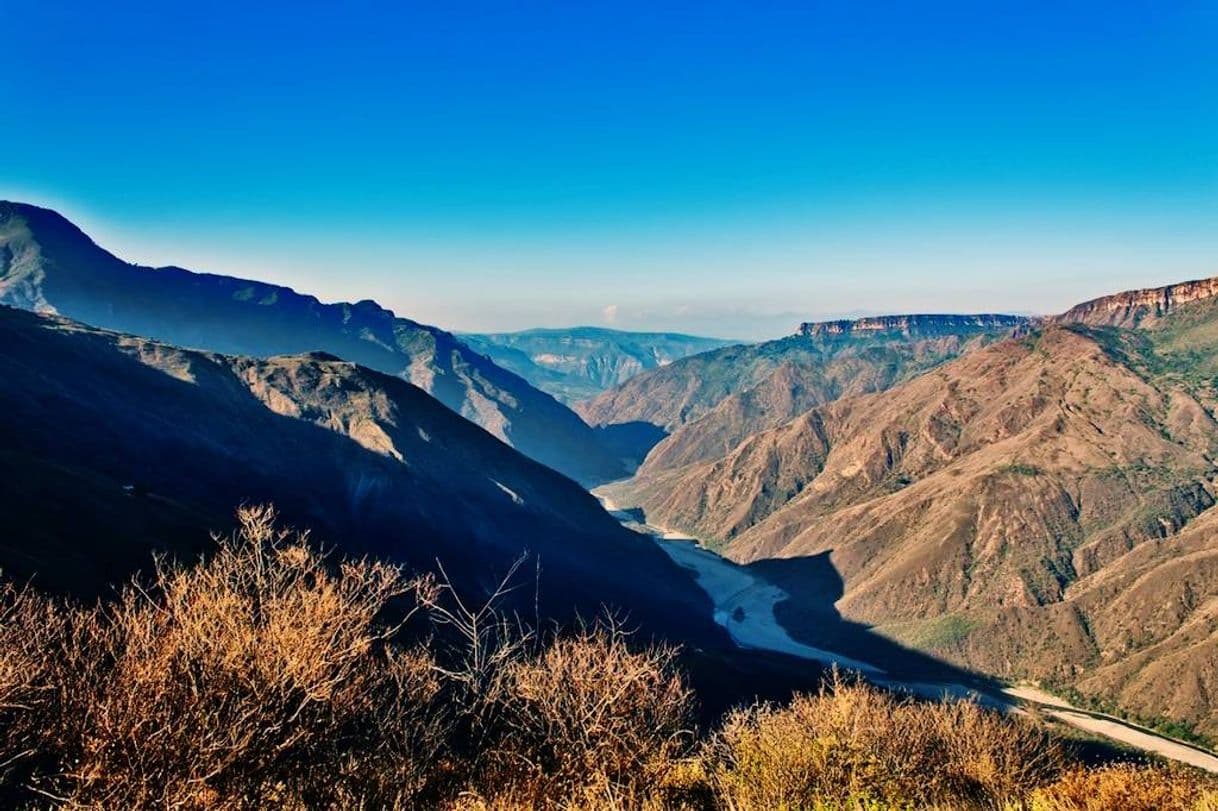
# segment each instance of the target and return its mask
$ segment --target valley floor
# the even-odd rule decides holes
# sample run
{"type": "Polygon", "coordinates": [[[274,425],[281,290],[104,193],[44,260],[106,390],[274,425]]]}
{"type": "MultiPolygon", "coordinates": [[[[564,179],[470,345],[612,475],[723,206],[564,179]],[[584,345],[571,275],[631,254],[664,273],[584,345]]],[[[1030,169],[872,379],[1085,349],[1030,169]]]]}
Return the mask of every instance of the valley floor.
{"type": "Polygon", "coordinates": [[[953,697],[972,697],[983,705],[1009,712],[1033,711],[1086,733],[1101,736],[1125,746],[1218,773],[1218,756],[1204,749],[1163,735],[1116,717],[1075,707],[1062,699],[1030,686],[1012,686],[988,691],[952,682],[916,681],[895,677],[876,665],[796,641],[776,618],[775,606],[789,598],[787,592],[745,568],[722,557],[701,545],[696,538],[638,521],[634,514],[620,509],[610,498],[597,494],[606,510],[628,527],[651,536],[675,562],[690,572],[715,605],[715,621],[725,628],[737,646],[780,653],[859,672],[878,685],[928,698],[953,697]]]}

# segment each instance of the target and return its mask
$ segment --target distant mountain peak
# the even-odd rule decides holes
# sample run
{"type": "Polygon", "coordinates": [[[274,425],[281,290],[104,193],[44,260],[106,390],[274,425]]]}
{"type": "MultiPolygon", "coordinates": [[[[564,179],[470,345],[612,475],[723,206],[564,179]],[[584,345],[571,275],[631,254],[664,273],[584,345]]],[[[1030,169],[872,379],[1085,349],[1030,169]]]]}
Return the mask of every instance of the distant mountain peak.
{"type": "Polygon", "coordinates": [[[625,331],[593,326],[579,326],[568,328],[539,328],[509,333],[464,333],[458,336],[469,345],[498,364],[520,375],[536,386],[569,403],[592,397],[642,372],[664,366],[693,354],[718,348],[733,342],[727,340],[674,333],[625,331]]]}
{"type": "Polygon", "coordinates": [[[16,223],[32,232],[37,231],[39,239],[51,239],[62,245],[66,244],[85,249],[103,250],[87,234],[71,221],[54,210],[20,202],[0,200],[0,228],[16,223]]]}
{"type": "Polygon", "coordinates": [[[904,335],[932,336],[972,329],[989,330],[1020,327],[1028,321],[1026,317],[1012,315],[988,314],[920,314],[890,315],[817,322],[804,322],[798,327],[797,334],[804,337],[818,337],[889,333],[904,335]]]}

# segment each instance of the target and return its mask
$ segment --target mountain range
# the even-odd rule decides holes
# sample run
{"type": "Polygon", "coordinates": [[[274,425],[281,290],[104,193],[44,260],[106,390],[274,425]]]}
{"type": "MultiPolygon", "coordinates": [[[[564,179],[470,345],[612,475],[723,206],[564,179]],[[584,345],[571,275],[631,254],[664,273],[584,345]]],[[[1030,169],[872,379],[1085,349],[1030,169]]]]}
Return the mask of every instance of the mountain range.
{"type": "Polygon", "coordinates": [[[328,304],[281,286],[170,267],[152,268],[126,263],[98,246],[74,225],[54,211],[20,203],[0,202],[0,303],[34,311],[57,314],[95,326],[148,337],[179,346],[255,357],[322,351],[407,380],[529,456],[586,484],[622,476],[623,466],[576,414],[547,394],[473,350],[446,331],[402,318],[372,301],[328,304]]]}
{"type": "Polygon", "coordinates": [[[324,353],[254,358],[190,350],[52,317],[0,306],[0,477],[0,507],[7,517],[0,566],[10,576],[76,595],[95,594],[148,566],[153,550],[187,559],[209,547],[210,532],[229,525],[236,504],[273,502],[292,525],[312,528],[323,543],[349,554],[371,554],[425,572],[438,564],[471,593],[491,589],[515,559],[528,552],[527,566],[513,586],[522,589],[522,609],[549,617],[595,616],[602,605],[624,607],[647,630],[716,639],[705,596],[653,544],[620,526],[576,483],[517,452],[409,383],[324,353]]]}
{"type": "Polygon", "coordinates": [[[776,426],[815,406],[845,396],[884,389],[977,346],[1006,335],[1026,322],[1018,316],[917,315],[868,319],[857,322],[804,323],[793,336],[754,345],[732,346],[700,354],[643,374],[591,400],[576,405],[577,411],[591,424],[605,431],[624,425],[651,425],[655,447],[638,447],[644,474],[720,456],[753,432],[776,426]]]}
{"type": "MultiPolygon", "coordinates": [[[[1053,316],[908,314],[800,324],[788,337],[749,346],[682,336],[585,329],[459,336],[394,315],[374,302],[328,304],[284,287],[184,270],[127,265],[51,210],[6,202],[0,205],[0,395],[0,505],[10,517],[0,548],[0,568],[52,590],[93,597],[147,565],[150,552],[198,555],[239,503],[268,502],[342,551],[384,557],[414,569],[431,569],[438,558],[457,581],[488,592],[510,563],[529,550],[533,592],[517,591],[517,609],[562,622],[620,605],[647,630],[698,648],[725,644],[706,593],[652,541],[624,528],[584,489],[596,485],[627,514],[658,527],[692,534],[785,595],[774,615],[798,641],[866,659],[869,651],[1011,680],[1030,679],[1093,704],[1218,734],[1218,397],[1218,278],[1103,296],[1053,316]]],[[[766,665],[734,660],[737,676],[766,665]]]]}
{"type": "Polygon", "coordinates": [[[699,337],[673,333],[653,333],[631,332],[593,327],[575,327],[564,329],[533,329],[516,332],[479,334],[461,333],[458,337],[474,349],[486,355],[497,364],[516,373],[538,388],[569,404],[592,397],[644,371],[662,367],[682,358],[734,343],[723,339],[699,337]]]}
{"type": "MultiPolygon", "coordinates": [[[[1218,278],[1102,297],[1055,316],[1026,322],[1002,340],[978,341],[953,358],[870,391],[846,390],[774,426],[753,432],[726,450],[672,459],[659,444],[633,480],[609,488],[618,503],[640,506],[650,522],[704,538],[734,560],[776,566],[826,556],[844,581],[838,611],[894,640],[964,666],[1006,678],[1030,678],[1143,717],[1186,723],[1208,736],[1218,734],[1218,709],[1210,699],[1218,685],[1218,535],[1214,530],[1218,487],[1218,397],[1218,278]]],[[[718,436],[697,437],[701,417],[678,429],[695,434],[685,444],[722,449],[718,436]]],[[[788,618],[797,623],[799,591],[795,585],[788,618]]],[[[593,402],[612,403],[625,386],[593,402]]],[[[815,640],[815,627],[798,629],[815,640]]],[[[799,337],[826,332],[804,329],[799,337]]]]}

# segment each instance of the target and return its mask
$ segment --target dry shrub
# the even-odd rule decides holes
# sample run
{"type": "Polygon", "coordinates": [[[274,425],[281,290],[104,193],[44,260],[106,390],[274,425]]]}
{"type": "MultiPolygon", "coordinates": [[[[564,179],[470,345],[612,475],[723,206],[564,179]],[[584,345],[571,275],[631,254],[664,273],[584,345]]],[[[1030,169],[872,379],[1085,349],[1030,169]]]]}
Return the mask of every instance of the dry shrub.
{"type": "Polygon", "coordinates": [[[469,610],[445,579],[406,580],[396,567],[362,560],[331,565],[300,535],[278,528],[271,508],[241,509],[238,530],[206,560],[188,568],[158,562],[150,584],[133,583],[111,603],[85,610],[5,585],[0,591],[0,804],[113,808],[414,807],[490,797],[497,806],[642,807],[674,756],[689,743],[690,693],[674,666],[674,650],[656,647],[633,651],[620,628],[609,622],[542,645],[531,631],[494,608],[507,583],[483,604],[469,610]],[[391,639],[415,610],[427,610],[441,627],[440,645],[401,647],[391,639]],[[386,625],[387,609],[398,610],[398,624],[386,625]]]}
{"type": "Polygon", "coordinates": [[[63,794],[65,784],[60,764],[79,761],[81,737],[90,720],[97,688],[107,674],[105,657],[97,653],[108,649],[112,639],[108,629],[96,621],[94,613],[45,597],[28,588],[22,588],[0,583],[0,802],[45,804],[63,794]]]}
{"type": "Polygon", "coordinates": [[[798,696],[786,707],[761,705],[732,713],[706,748],[707,768],[723,806],[742,809],[800,808],[839,803],[876,803],[923,807],[938,803],[995,803],[1020,798],[1029,790],[1055,775],[1060,768],[1061,752],[1045,732],[1031,721],[1001,717],[969,702],[938,704],[917,702],[862,684],[835,678],[817,694],[798,696]]]}
{"type": "Polygon", "coordinates": [[[1067,771],[1056,781],[1035,791],[1032,795],[1029,805],[1032,811],[1109,811],[1116,808],[1125,811],[1218,811],[1218,786],[1215,779],[1194,770],[1145,765],[1123,764],[1090,769],[1074,768],[1067,771]]]}
{"type": "Polygon", "coordinates": [[[653,803],[677,757],[687,752],[692,741],[692,693],[676,666],[677,649],[664,645],[631,646],[629,635],[611,615],[570,635],[555,635],[543,640],[522,622],[497,610],[498,601],[507,593],[523,559],[510,569],[495,591],[479,605],[464,602],[443,571],[419,589],[419,599],[446,634],[439,650],[448,689],[446,696],[456,710],[458,749],[463,752],[468,776],[460,807],[515,808],[558,806],[566,808],[640,807],[653,803]]]}
{"type": "Polygon", "coordinates": [[[441,738],[431,704],[438,687],[425,652],[395,652],[382,643],[394,632],[377,623],[389,603],[410,589],[398,568],[368,561],[345,562],[333,572],[300,536],[278,528],[270,508],[246,508],[238,512],[240,529],[205,564],[187,568],[158,567],[154,597],[136,586],[126,591],[111,620],[119,631],[113,675],[98,701],[78,774],[80,800],[110,807],[146,805],[262,806],[266,804],[319,806],[356,796],[381,803],[405,801],[418,790],[441,738]]]}
{"type": "Polygon", "coordinates": [[[19,588],[7,583],[0,586],[0,693],[0,787],[29,782],[40,758],[48,747],[49,731],[44,728],[44,720],[53,713],[48,711],[56,696],[53,662],[45,653],[63,632],[63,617],[54,604],[26,588],[19,588]]]}
{"type": "Polygon", "coordinates": [[[74,734],[65,734],[57,753],[64,770],[58,784],[72,804],[112,808],[175,807],[207,808],[302,807],[408,804],[422,788],[430,765],[444,739],[435,701],[439,685],[429,657],[423,650],[395,650],[385,643],[395,630],[379,622],[388,604],[411,587],[395,567],[363,561],[347,562],[332,570],[302,537],[277,528],[271,508],[249,508],[239,511],[239,530],[204,563],[188,568],[159,565],[152,585],[129,587],[115,604],[86,612],[51,611],[76,629],[68,634],[78,667],[59,667],[60,687],[76,685],[83,714],[74,734]]]}
{"type": "Polygon", "coordinates": [[[88,610],[0,584],[0,806],[194,809],[451,807],[464,809],[571,808],[689,809],[1010,807],[1062,811],[1105,808],[1218,810],[1214,784],[1190,771],[1127,766],[1061,772],[1059,749],[1036,723],[990,713],[970,703],[927,704],[838,678],[814,695],[797,697],[789,706],[760,705],[730,713],[721,730],[696,751],[690,726],[692,698],[669,647],[636,647],[612,620],[545,641],[495,608],[513,572],[485,602],[467,606],[445,578],[407,581],[396,567],[363,560],[330,565],[299,535],[278,528],[269,507],[240,510],[239,527],[207,560],[189,568],[159,564],[150,585],[131,585],[112,603],[88,610]],[[414,610],[426,610],[440,632],[429,646],[404,647],[394,637],[414,610]]]}
{"type": "Polygon", "coordinates": [[[946,754],[951,769],[945,774],[934,776],[928,783],[932,795],[990,799],[1019,797],[1059,773],[1065,761],[1065,756],[1058,743],[1039,722],[984,709],[972,701],[949,701],[939,703],[919,703],[906,706],[905,713],[927,724],[931,746],[923,752],[928,757],[940,746],[946,754]]]}
{"type": "Polygon", "coordinates": [[[656,789],[693,736],[689,726],[693,697],[674,664],[675,650],[661,646],[632,651],[621,628],[607,622],[568,638],[558,638],[540,652],[509,664],[496,697],[500,735],[482,758],[493,785],[511,786],[536,806],[548,802],[645,796],[656,789]]]}

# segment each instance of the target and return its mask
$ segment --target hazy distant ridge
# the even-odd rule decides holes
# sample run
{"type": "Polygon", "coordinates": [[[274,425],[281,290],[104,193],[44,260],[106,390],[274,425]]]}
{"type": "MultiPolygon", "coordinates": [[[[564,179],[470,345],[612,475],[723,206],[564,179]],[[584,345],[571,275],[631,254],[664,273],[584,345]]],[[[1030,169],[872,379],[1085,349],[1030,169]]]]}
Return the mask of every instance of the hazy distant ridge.
{"type": "Polygon", "coordinates": [[[461,334],[460,338],[502,366],[520,375],[534,385],[566,402],[589,398],[642,372],[663,366],[685,357],[734,343],[727,340],[672,333],[623,331],[594,327],[544,328],[507,333],[461,334]]]}
{"type": "Polygon", "coordinates": [[[884,333],[897,333],[909,336],[928,337],[956,333],[962,330],[978,329],[993,330],[1011,329],[1026,323],[1030,320],[1022,316],[999,314],[915,314],[911,315],[889,315],[817,322],[805,322],[800,324],[797,334],[807,337],[817,337],[833,335],[854,335],[884,333]]]}

